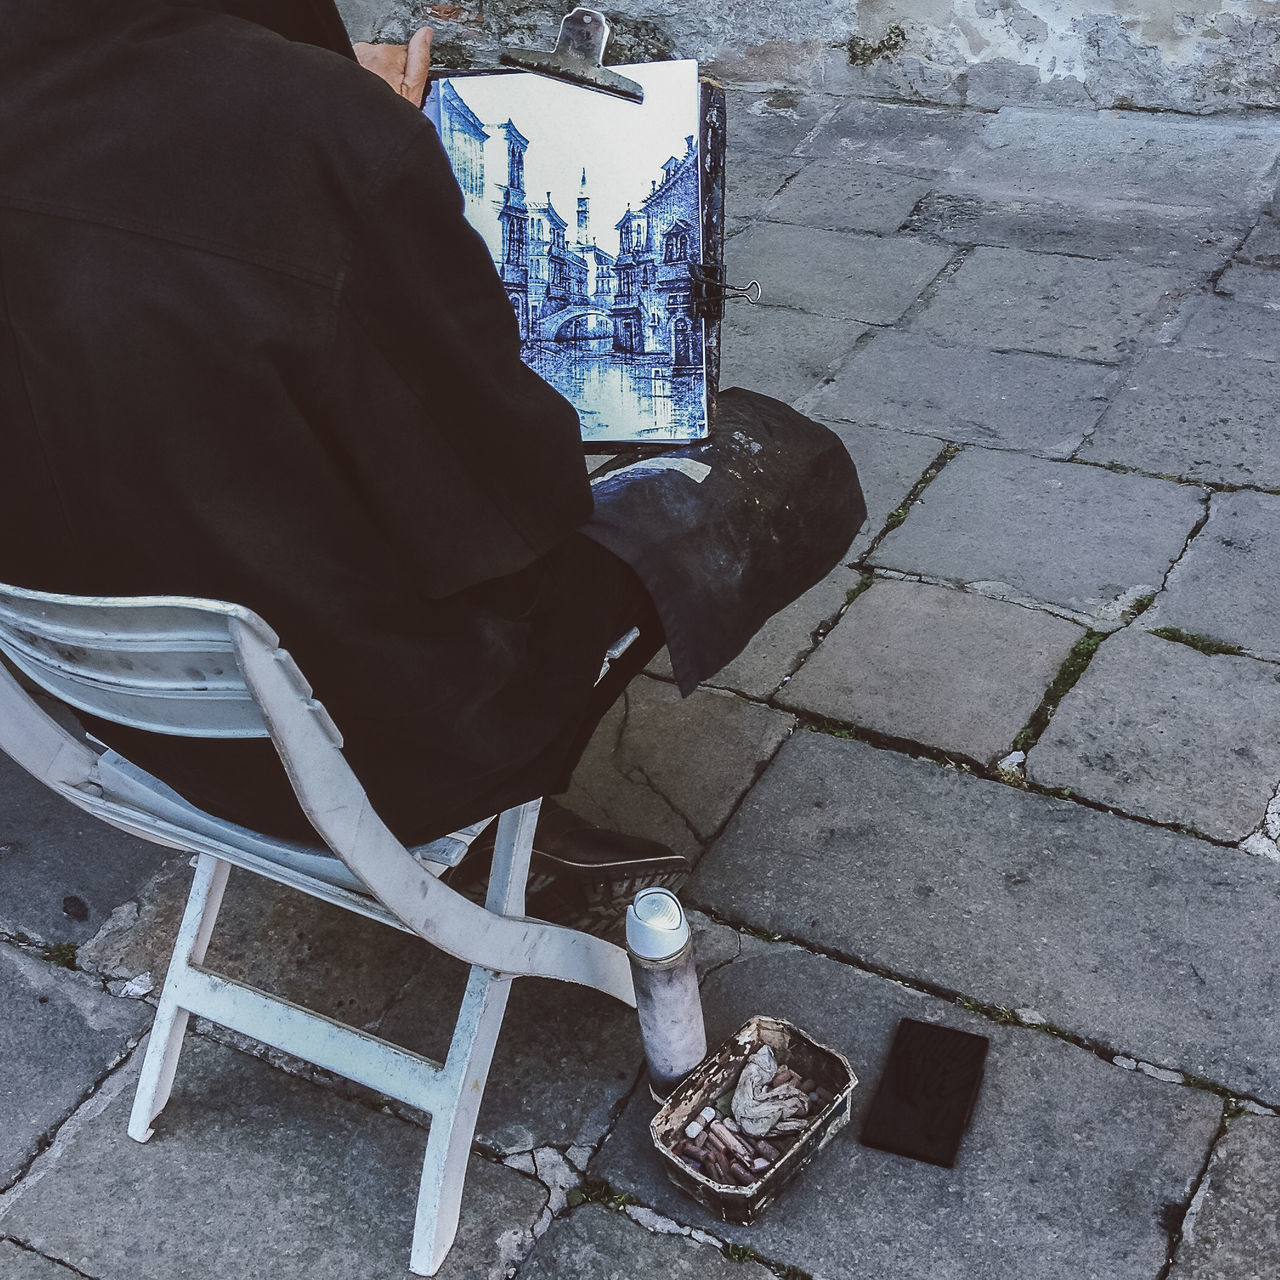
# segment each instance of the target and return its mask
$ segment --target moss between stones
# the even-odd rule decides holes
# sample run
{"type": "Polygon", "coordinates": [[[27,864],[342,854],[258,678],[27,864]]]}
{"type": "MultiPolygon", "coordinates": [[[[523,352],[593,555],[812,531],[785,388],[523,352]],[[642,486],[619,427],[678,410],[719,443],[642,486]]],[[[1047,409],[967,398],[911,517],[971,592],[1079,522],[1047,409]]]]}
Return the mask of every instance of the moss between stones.
{"type": "Polygon", "coordinates": [[[1089,631],[1076,642],[1027,725],[1015,737],[1013,745],[1014,750],[1029,752],[1040,738],[1062,699],[1080,678],[1104,637],[1105,633],[1089,631]]]}
{"type": "Polygon", "coordinates": [[[1206,654],[1213,655],[1243,656],[1246,651],[1239,646],[1217,640],[1207,635],[1186,632],[1177,627],[1167,626],[1153,629],[1148,634],[1164,639],[1185,645],[1206,654]]]}
{"type": "Polygon", "coordinates": [[[846,47],[850,63],[857,66],[867,67],[884,58],[888,57],[902,49],[906,42],[906,34],[902,26],[894,24],[887,28],[883,37],[878,41],[872,42],[855,35],[848,40],[846,47]]]}

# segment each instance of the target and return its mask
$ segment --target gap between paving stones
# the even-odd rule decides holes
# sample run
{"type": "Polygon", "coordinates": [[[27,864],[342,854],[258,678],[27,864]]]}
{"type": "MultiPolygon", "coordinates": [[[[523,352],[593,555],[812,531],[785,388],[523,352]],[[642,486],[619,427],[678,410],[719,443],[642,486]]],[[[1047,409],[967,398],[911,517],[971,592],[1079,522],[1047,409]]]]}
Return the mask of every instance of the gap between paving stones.
{"type": "Polygon", "coordinates": [[[40,1258],[72,1276],[78,1276],[86,1280],[97,1280],[97,1278],[69,1263],[42,1253],[17,1238],[8,1235],[0,1234],[0,1242],[9,1243],[24,1253],[40,1258]]]}

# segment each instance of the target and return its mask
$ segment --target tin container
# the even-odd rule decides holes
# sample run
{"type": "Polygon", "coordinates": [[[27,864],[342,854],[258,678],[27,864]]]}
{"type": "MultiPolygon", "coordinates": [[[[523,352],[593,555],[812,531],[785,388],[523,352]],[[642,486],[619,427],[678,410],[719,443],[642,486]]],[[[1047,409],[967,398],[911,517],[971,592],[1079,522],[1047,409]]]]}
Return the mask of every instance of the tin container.
{"type": "Polygon", "coordinates": [[[838,1052],[817,1042],[791,1023],[759,1015],[749,1020],[733,1037],[703,1060],[662,1106],[650,1124],[651,1137],[670,1181],[725,1222],[749,1224],[756,1220],[781,1190],[850,1120],[852,1091],[858,1082],[847,1059],[838,1052]],[[780,1065],[786,1065],[834,1095],[833,1100],[813,1117],[794,1145],[752,1183],[734,1187],[714,1181],[682,1160],[672,1149],[701,1110],[735,1087],[743,1065],[764,1044],[772,1048],[780,1065]]]}

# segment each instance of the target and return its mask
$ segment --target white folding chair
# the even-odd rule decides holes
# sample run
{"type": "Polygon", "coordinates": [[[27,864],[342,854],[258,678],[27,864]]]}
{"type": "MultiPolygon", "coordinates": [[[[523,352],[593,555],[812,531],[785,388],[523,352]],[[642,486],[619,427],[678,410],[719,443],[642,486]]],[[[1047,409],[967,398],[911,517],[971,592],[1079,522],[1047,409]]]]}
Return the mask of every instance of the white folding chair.
{"type": "MultiPolygon", "coordinates": [[[[513,976],[536,975],[594,987],[634,1006],[629,964],[622,948],[587,934],[522,916],[538,800],[501,813],[485,906],[471,902],[437,877],[458,862],[487,821],[410,851],[382,823],[341,751],[342,736],[275,634],[251,611],[228,603],[179,597],[93,598],[50,594],[0,585],[0,651],[18,672],[68,706],[114,722],[167,734],[219,738],[271,737],[302,808],[325,844],[315,848],[283,842],[215,818],[111,751],[67,729],[0,661],[0,748],[62,796],[103,821],[154,842],[198,855],[197,868],[145,1055],[128,1131],[142,1143],[171,1092],[188,1015],[196,1014],[430,1113],[431,1117],[409,1267],[416,1274],[434,1275],[454,1240],[470,1142],[513,976]],[[447,1058],[440,1064],[305,1008],[216,974],[202,965],[231,864],[425,939],[472,966],[447,1058]]],[[[633,631],[609,652],[615,658],[637,635],[633,631]]]]}

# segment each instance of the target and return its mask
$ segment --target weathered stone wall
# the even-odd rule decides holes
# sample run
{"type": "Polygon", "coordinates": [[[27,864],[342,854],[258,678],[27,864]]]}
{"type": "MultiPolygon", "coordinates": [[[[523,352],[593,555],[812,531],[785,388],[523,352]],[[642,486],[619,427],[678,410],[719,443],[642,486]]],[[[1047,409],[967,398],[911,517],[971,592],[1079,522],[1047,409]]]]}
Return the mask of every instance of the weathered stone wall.
{"type": "MultiPolygon", "coordinates": [[[[881,97],[995,107],[1012,103],[1053,103],[1205,112],[1251,106],[1280,107],[1280,0],[794,0],[785,6],[772,0],[619,0],[606,9],[616,29],[608,61],[688,55],[709,63],[725,78],[824,87],[881,97]]],[[[426,20],[437,29],[437,62],[446,65],[489,65],[503,43],[550,46],[569,0],[466,0],[459,4],[428,5],[419,0],[338,0],[356,38],[394,38],[426,20]]]]}

